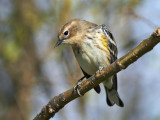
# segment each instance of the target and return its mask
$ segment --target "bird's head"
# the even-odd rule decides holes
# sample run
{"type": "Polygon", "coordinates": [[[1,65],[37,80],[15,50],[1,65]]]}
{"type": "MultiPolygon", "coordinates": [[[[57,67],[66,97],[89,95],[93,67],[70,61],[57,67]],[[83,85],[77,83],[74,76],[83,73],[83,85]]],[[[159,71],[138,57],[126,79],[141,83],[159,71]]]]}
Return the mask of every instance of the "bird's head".
{"type": "Polygon", "coordinates": [[[71,45],[80,44],[80,43],[82,39],[81,39],[84,34],[86,31],[90,26],[96,26],[96,24],[88,22],[88,21],[78,19],[74,19],[70,21],[65,24],[61,29],[58,35],[58,40],[55,46],[56,47],[60,45],[62,43],[70,44],[71,45]]]}

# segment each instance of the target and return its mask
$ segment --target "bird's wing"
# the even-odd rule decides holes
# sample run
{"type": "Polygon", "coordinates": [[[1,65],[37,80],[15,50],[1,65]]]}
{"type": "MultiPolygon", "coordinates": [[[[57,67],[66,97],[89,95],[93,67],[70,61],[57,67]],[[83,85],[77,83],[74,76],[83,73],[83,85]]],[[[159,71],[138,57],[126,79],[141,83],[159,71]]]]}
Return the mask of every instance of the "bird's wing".
{"type": "Polygon", "coordinates": [[[80,67],[84,75],[87,79],[92,76],[88,74],[80,67]]]}
{"type": "MultiPolygon", "coordinates": [[[[95,87],[94,86],[94,90],[99,94],[101,90],[99,85],[95,87]]],[[[84,75],[87,79],[92,76],[90,75],[89,75],[80,67],[84,75]]]]}
{"type": "Polygon", "coordinates": [[[110,53],[111,58],[110,63],[113,63],[117,58],[118,51],[117,48],[116,43],[112,34],[110,31],[110,30],[107,29],[106,25],[101,25],[102,30],[107,39],[107,46],[110,53]]]}
{"type": "MultiPolygon", "coordinates": [[[[112,64],[117,58],[117,56],[118,52],[116,43],[112,34],[109,29],[108,29],[106,25],[100,25],[103,27],[101,27],[103,32],[105,35],[107,39],[106,43],[107,41],[107,45],[110,55],[110,63],[112,64]]],[[[113,83],[113,89],[114,87],[117,91],[117,74],[113,75],[113,79],[112,77],[113,83]]]]}

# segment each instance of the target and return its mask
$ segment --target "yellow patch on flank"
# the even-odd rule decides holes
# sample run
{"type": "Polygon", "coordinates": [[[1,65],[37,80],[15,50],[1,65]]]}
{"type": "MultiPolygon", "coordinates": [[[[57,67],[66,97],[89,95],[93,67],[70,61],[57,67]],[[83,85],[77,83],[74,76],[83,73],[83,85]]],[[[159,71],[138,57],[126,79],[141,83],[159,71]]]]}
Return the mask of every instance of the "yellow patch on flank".
{"type": "Polygon", "coordinates": [[[101,41],[104,47],[107,49],[108,47],[107,42],[108,44],[108,40],[105,35],[101,35],[100,38],[101,41]]]}

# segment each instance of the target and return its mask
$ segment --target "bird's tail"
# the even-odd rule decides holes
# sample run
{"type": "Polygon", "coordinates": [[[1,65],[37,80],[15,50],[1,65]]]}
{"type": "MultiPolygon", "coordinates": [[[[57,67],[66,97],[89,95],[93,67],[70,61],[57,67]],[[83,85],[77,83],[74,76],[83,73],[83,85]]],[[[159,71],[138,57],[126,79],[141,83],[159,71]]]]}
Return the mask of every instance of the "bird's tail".
{"type": "Polygon", "coordinates": [[[112,88],[113,89],[109,89],[105,86],[104,85],[106,93],[106,98],[107,104],[110,106],[114,106],[112,105],[116,104],[121,107],[125,106],[124,105],[123,102],[120,98],[118,93],[116,89],[112,88]]]}
{"type": "Polygon", "coordinates": [[[124,105],[122,100],[121,100],[117,91],[117,75],[116,74],[114,75],[108,79],[109,80],[104,81],[104,86],[106,93],[106,101],[109,106],[114,106],[112,105],[116,104],[121,107],[125,106],[124,105]]]}

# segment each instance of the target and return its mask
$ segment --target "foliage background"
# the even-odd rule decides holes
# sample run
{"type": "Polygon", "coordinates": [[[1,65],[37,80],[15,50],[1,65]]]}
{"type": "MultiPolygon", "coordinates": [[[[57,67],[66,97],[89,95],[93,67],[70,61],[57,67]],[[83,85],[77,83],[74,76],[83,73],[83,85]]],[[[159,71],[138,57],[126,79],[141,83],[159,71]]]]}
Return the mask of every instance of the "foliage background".
{"type": "MultiPolygon", "coordinates": [[[[160,0],[96,0],[60,0],[26,0],[0,0],[0,119],[7,120],[15,119],[18,120],[26,120],[33,119],[34,117],[47,102],[54,96],[74,86],[76,82],[82,75],[81,71],[75,59],[70,47],[63,45],[55,49],[53,48],[57,39],[57,34],[62,25],[69,20],[75,18],[80,18],[99,24],[106,24],[113,34],[117,42],[119,51],[119,57],[120,57],[136,46],[142,40],[148,37],[156,27],[160,26],[160,0]]],[[[112,107],[107,106],[105,100],[105,94],[102,86],[102,91],[100,95],[98,95],[92,90],[82,97],[71,102],[55,115],[54,119],[59,120],[104,120],[108,119],[113,120],[144,120],[148,119],[152,120],[156,120],[160,119],[160,78],[160,45],[157,45],[151,52],[145,55],[127,69],[118,73],[119,93],[124,102],[125,106],[123,109],[116,106],[112,107]]]]}

